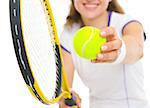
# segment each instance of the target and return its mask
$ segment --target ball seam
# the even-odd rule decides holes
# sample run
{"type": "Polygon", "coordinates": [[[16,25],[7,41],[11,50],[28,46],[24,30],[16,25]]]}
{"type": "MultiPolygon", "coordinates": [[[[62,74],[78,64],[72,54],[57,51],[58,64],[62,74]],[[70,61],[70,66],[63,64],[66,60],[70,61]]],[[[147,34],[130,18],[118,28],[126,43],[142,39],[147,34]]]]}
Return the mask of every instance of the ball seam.
{"type": "Polygon", "coordinates": [[[94,32],[94,28],[92,28],[92,30],[91,34],[89,38],[85,43],[82,48],[82,56],[84,56],[84,51],[87,44],[89,43],[93,36],[94,32]]]}

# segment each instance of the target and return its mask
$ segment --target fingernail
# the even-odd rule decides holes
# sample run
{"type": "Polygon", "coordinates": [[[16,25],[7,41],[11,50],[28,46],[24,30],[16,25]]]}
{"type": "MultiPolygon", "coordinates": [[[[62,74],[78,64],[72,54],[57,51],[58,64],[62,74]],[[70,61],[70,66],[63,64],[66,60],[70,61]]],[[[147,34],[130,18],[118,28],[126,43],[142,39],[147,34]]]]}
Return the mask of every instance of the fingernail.
{"type": "Polygon", "coordinates": [[[106,34],[106,32],[104,31],[100,33],[102,34],[100,35],[105,36],[106,34]]]}
{"type": "Polygon", "coordinates": [[[102,54],[98,54],[98,59],[102,59],[103,57],[103,55],[102,54]]]}
{"type": "Polygon", "coordinates": [[[108,47],[107,46],[103,46],[100,48],[104,51],[108,49],[108,47]]]}

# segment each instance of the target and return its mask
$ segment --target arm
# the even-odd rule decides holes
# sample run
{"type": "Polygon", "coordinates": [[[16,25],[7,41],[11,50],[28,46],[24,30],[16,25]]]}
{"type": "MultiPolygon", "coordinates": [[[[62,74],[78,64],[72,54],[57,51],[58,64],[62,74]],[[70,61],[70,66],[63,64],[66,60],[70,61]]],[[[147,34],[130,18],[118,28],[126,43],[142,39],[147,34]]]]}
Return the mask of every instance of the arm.
{"type": "MultiPolygon", "coordinates": [[[[69,82],[69,87],[73,88],[72,87],[74,75],[74,67],[72,59],[71,54],[62,49],[62,55],[64,63],[64,67],[67,74],[68,84],[69,82]]],[[[75,108],[81,108],[80,104],[81,100],[78,94],[73,91],[72,92],[73,96],[77,97],[76,101],[77,105],[77,107],[75,108]]],[[[59,103],[59,108],[71,108],[73,107],[66,106],[64,103],[64,98],[62,98],[59,103]]]]}
{"type": "Polygon", "coordinates": [[[125,43],[126,47],[126,52],[127,50],[126,56],[123,62],[123,63],[128,64],[133,63],[139,60],[143,55],[144,39],[143,33],[144,33],[143,29],[141,25],[142,24],[140,24],[136,22],[133,22],[129,24],[124,28],[123,33],[123,39],[125,43]]]}
{"type": "Polygon", "coordinates": [[[72,59],[71,54],[70,54],[64,50],[62,48],[62,55],[64,63],[64,67],[67,74],[67,78],[69,83],[69,87],[73,88],[72,87],[73,80],[74,74],[74,67],[72,59]]]}

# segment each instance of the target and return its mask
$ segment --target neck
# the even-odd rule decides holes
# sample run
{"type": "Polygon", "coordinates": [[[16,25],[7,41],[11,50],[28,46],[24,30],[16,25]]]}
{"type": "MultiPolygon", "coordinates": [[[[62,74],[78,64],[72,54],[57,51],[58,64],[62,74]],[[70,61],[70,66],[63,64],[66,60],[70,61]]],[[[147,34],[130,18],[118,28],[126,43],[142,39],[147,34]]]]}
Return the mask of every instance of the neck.
{"type": "Polygon", "coordinates": [[[100,16],[93,18],[88,18],[90,19],[86,18],[82,17],[82,18],[84,25],[89,26],[93,26],[98,28],[101,29],[107,26],[108,26],[108,12],[106,11],[107,12],[103,12],[100,16]]]}

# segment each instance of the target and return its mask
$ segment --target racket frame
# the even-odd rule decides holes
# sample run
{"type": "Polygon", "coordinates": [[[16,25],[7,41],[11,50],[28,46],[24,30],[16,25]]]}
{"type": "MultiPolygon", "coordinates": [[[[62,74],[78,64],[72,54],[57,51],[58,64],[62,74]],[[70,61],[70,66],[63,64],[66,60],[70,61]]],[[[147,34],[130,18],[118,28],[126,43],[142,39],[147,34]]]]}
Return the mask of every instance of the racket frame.
{"type": "MultiPolygon", "coordinates": [[[[53,104],[59,101],[62,97],[71,99],[72,98],[71,93],[67,79],[66,73],[64,67],[64,65],[62,57],[60,43],[59,41],[57,32],[55,23],[53,13],[52,15],[52,10],[50,5],[49,0],[41,0],[42,3],[45,11],[47,11],[48,15],[47,13],[49,19],[47,20],[51,21],[53,30],[54,30],[54,34],[55,42],[57,45],[59,50],[61,62],[62,62],[62,87],[60,95],[54,99],[49,100],[45,97],[40,88],[36,80],[33,75],[33,73],[30,67],[30,62],[28,58],[29,58],[26,52],[27,51],[23,41],[24,35],[23,33],[24,29],[22,25],[22,0],[10,0],[10,16],[11,28],[13,40],[14,47],[18,63],[19,66],[23,77],[28,88],[32,95],[37,99],[43,103],[48,105],[49,104],[53,104]]],[[[51,26],[50,24],[49,26],[51,26]]]]}

